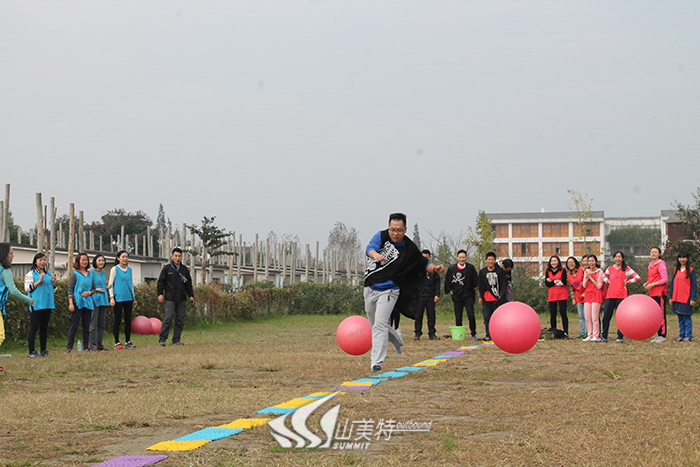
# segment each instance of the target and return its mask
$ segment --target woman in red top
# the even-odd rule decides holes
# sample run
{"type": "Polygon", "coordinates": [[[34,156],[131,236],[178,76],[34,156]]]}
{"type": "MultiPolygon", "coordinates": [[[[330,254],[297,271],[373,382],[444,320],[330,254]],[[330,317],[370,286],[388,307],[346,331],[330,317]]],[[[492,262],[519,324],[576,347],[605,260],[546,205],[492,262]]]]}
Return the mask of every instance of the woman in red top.
{"type": "Polygon", "coordinates": [[[582,284],[584,288],[584,306],[588,336],[582,341],[601,342],[600,333],[600,324],[599,319],[600,311],[603,300],[603,271],[598,268],[597,256],[591,254],[588,257],[588,267],[584,272],[584,278],[582,284]]]}
{"type": "Polygon", "coordinates": [[[578,338],[581,339],[587,337],[586,323],[585,316],[583,298],[583,288],[582,284],[584,271],[577,259],[573,257],[569,257],[567,260],[567,278],[570,289],[570,295],[573,303],[577,308],[579,320],[580,333],[578,338]]]}
{"type": "Polygon", "coordinates": [[[556,331],[557,327],[557,306],[559,310],[562,320],[562,324],[564,333],[568,339],[568,319],[566,310],[567,306],[568,291],[567,284],[567,275],[562,266],[561,259],[556,255],[552,255],[549,260],[549,265],[545,272],[545,284],[548,289],[548,298],[550,314],[550,322],[552,331],[556,331]]]}
{"type": "Polygon", "coordinates": [[[659,303],[663,316],[663,321],[655,339],[652,340],[653,343],[663,343],[667,342],[666,336],[667,332],[667,325],[665,305],[667,297],[667,288],[668,276],[666,263],[660,258],[661,252],[658,247],[653,247],[650,251],[651,261],[648,267],[648,274],[647,281],[644,285],[645,289],[649,291],[649,296],[659,303]]]}
{"type": "MultiPolygon", "coordinates": [[[[614,312],[621,302],[628,296],[627,285],[641,280],[640,276],[630,267],[625,264],[624,255],[621,251],[616,251],[613,256],[615,263],[606,269],[603,280],[608,286],[603,317],[601,340],[607,342],[609,326],[611,320],[614,312]]],[[[623,343],[623,335],[618,328],[616,342],[623,343]]]]}
{"type": "Polygon", "coordinates": [[[670,290],[672,309],[678,316],[679,322],[679,336],[676,341],[679,342],[688,342],[692,341],[692,320],[693,308],[696,303],[697,287],[696,274],[693,268],[689,264],[689,258],[686,253],[680,252],[677,257],[677,263],[673,275],[670,290]]]}

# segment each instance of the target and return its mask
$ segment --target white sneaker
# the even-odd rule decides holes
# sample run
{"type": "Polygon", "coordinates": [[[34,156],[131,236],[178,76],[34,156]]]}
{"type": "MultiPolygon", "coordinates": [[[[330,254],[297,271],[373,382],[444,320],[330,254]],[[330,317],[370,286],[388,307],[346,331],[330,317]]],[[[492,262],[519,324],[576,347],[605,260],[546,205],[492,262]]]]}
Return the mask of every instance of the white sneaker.
{"type": "Polygon", "coordinates": [[[659,336],[652,340],[653,343],[666,343],[667,341],[667,339],[666,338],[662,336],[659,336]]]}
{"type": "Polygon", "coordinates": [[[602,339],[598,337],[593,337],[591,340],[591,342],[602,342],[602,339]]]}
{"type": "Polygon", "coordinates": [[[581,340],[584,342],[588,342],[592,341],[593,338],[589,336],[581,340]]]}

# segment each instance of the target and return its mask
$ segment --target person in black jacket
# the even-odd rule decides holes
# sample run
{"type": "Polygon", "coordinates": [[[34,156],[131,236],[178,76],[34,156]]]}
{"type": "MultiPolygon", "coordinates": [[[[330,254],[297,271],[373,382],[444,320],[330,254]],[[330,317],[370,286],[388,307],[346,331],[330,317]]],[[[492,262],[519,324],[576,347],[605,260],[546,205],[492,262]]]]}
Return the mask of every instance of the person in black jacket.
{"type": "MultiPolygon", "coordinates": [[[[422,333],[422,323],[424,311],[427,311],[427,322],[429,337],[430,340],[440,340],[436,335],[435,323],[436,319],[435,312],[435,304],[439,301],[440,281],[440,276],[433,272],[426,272],[419,286],[419,295],[418,306],[415,318],[415,333],[414,340],[419,340],[422,333]]],[[[422,255],[430,261],[431,257],[431,252],[426,249],[422,251],[422,255]]]]}
{"type": "Polygon", "coordinates": [[[450,294],[454,305],[455,326],[462,326],[463,312],[466,308],[472,339],[476,341],[476,324],[474,312],[475,296],[475,290],[477,286],[478,278],[478,274],[475,267],[471,264],[467,262],[467,255],[465,250],[459,250],[457,254],[457,263],[448,268],[445,279],[445,294],[450,294]]]}
{"type": "Polygon", "coordinates": [[[490,318],[495,310],[506,301],[507,287],[507,281],[506,274],[503,269],[497,266],[497,259],[494,252],[488,252],[485,257],[486,264],[487,266],[480,270],[478,278],[479,298],[479,302],[482,307],[486,336],[485,341],[491,341],[489,326],[490,318]]]}
{"type": "Polygon", "coordinates": [[[181,249],[176,247],[171,251],[171,262],[162,268],[157,284],[158,301],[165,304],[164,318],[159,338],[159,345],[164,347],[168,337],[173,317],[175,322],[172,340],[173,345],[185,345],[180,341],[184,326],[187,298],[194,307],[195,302],[191,277],[188,268],[181,263],[183,255],[181,249]]]}

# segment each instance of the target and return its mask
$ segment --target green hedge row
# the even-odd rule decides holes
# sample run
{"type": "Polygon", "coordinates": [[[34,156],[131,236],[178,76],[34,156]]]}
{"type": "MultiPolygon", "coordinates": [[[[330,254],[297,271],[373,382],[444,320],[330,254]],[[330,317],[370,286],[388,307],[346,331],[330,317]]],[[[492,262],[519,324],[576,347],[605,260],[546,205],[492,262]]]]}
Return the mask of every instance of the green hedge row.
{"type": "MultiPolygon", "coordinates": [[[[269,283],[258,283],[234,294],[223,292],[214,286],[202,285],[195,288],[196,307],[193,311],[189,306],[186,318],[186,324],[191,325],[203,322],[211,323],[254,319],[260,316],[275,314],[358,314],[363,312],[362,287],[353,287],[339,283],[327,284],[317,284],[303,283],[276,289],[269,283]]],[[[27,307],[10,295],[6,309],[7,315],[4,319],[6,339],[13,341],[25,341],[28,333],[30,321],[30,314],[27,307]]],[[[67,298],[67,281],[58,281],[55,297],[56,308],[49,325],[49,336],[62,337],[67,334],[70,321],[67,298]]],[[[135,287],[137,305],[134,314],[163,319],[163,306],[157,302],[156,285],[143,283],[135,287]]],[[[107,314],[107,334],[111,333],[112,313],[111,307],[107,314]]],[[[18,289],[23,290],[23,280],[14,279],[18,289]]]]}

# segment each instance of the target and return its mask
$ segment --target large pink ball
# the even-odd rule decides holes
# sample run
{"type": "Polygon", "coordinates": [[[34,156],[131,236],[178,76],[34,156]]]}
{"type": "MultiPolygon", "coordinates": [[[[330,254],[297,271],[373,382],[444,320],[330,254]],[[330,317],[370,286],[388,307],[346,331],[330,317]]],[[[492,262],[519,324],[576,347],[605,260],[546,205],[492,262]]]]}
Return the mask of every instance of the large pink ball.
{"type": "Polygon", "coordinates": [[[637,294],[629,296],[622,301],[617,309],[615,318],[618,329],[626,336],[634,340],[645,340],[652,337],[660,328],[663,320],[663,316],[660,305],[653,299],[646,295],[637,294]]]}
{"type": "Polygon", "coordinates": [[[150,321],[147,317],[143,316],[137,316],[132,320],[131,327],[132,331],[137,334],[152,334],[153,327],[150,321]]]}
{"type": "Polygon", "coordinates": [[[372,348],[372,331],[370,323],[366,318],[359,316],[350,316],[342,321],[337,328],[336,338],[338,343],[342,350],[351,355],[360,355],[364,354],[372,348]]]}
{"type": "Polygon", "coordinates": [[[158,318],[152,317],[148,319],[151,323],[152,327],[152,334],[160,334],[162,326],[162,323],[158,318]]]}
{"type": "Polygon", "coordinates": [[[540,321],[536,312],[529,306],[520,302],[509,302],[498,307],[491,317],[489,325],[490,335],[493,341],[501,350],[515,354],[525,352],[529,350],[535,345],[539,338],[541,333],[540,321]]]}

